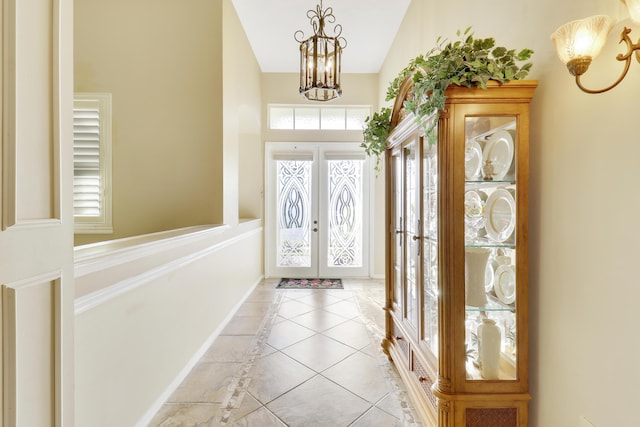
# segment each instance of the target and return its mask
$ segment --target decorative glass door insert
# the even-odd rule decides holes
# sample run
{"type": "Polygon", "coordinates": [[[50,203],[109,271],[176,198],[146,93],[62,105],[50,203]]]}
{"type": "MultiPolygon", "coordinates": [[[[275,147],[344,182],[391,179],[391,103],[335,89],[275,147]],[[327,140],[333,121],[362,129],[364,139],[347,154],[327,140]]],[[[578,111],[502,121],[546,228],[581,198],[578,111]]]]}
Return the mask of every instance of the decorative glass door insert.
{"type": "Polygon", "coordinates": [[[277,253],[276,264],[280,267],[311,267],[311,215],[312,205],[311,200],[312,160],[276,160],[277,178],[277,187],[276,204],[278,223],[276,229],[276,249],[277,253]]]}
{"type": "Polygon", "coordinates": [[[332,267],[363,267],[363,247],[362,242],[363,238],[362,225],[364,217],[363,202],[363,184],[362,180],[364,159],[342,159],[340,160],[327,160],[329,172],[327,177],[328,189],[328,234],[327,266],[332,267]]]}
{"type": "Polygon", "coordinates": [[[267,225],[266,254],[267,276],[275,276],[311,278],[316,277],[360,277],[368,275],[368,208],[369,204],[368,185],[368,161],[359,145],[346,143],[306,144],[271,143],[267,147],[267,204],[266,211],[267,225]]]}

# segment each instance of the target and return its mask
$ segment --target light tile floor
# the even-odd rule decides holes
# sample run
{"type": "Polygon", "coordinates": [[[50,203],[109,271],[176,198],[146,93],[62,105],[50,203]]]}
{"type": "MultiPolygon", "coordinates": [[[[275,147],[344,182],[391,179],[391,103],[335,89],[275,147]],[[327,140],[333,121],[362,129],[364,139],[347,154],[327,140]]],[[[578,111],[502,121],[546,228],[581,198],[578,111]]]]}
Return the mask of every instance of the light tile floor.
{"type": "Polygon", "coordinates": [[[380,343],[384,333],[384,285],[381,280],[345,280],[342,290],[276,290],[277,280],[265,280],[256,288],[203,357],[152,420],[149,426],[199,426],[292,426],[335,427],[420,426],[396,370],[381,351],[380,343]]]}

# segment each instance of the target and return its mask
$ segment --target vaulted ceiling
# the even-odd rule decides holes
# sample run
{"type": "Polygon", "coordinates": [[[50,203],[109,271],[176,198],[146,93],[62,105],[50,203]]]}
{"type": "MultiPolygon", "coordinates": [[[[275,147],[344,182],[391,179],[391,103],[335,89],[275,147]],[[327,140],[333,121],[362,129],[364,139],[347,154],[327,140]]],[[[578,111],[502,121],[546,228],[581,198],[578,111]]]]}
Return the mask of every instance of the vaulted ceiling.
{"type": "MultiPolygon", "coordinates": [[[[306,11],[314,9],[320,4],[321,0],[232,0],[240,20],[262,71],[272,73],[298,72],[299,68],[299,46],[294,37],[294,33],[299,30],[303,31],[305,39],[314,34],[306,11]]],[[[335,19],[335,24],[326,23],[325,33],[330,36],[334,35],[333,28],[336,23],[342,25],[342,35],[347,41],[347,45],[343,52],[342,73],[378,73],[409,6],[410,0],[328,0],[322,2],[322,10],[332,6],[335,19]]]]}

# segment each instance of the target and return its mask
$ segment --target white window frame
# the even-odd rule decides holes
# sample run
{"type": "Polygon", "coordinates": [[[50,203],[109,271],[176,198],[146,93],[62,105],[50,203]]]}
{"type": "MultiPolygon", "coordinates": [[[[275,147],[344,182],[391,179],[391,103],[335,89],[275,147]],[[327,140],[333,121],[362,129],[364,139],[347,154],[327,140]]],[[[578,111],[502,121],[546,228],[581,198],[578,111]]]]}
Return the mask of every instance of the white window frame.
{"type": "MultiPolygon", "coordinates": [[[[110,93],[74,93],[74,125],[75,123],[75,110],[83,108],[99,109],[99,163],[100,185],[100,213],[96,216],[90,216],[74,215],[74,230],[76,234],[113,234],[112,219],[112,98],[110,93]]],[[[74,196],[74,209],[75,207],[75,194],[74,196]]]]}
{"type": "Polygon", "coordinates": [[[269,130],[282,130],[286,131],[290,130],[295,131],[299,130],[308,131],[336,131],[361,132],[363,129],[349,129],[347,125],[348,121],[349,111],[351,109],[363,109],[368,110],[368,116],[370,116],[372,108],[370,105],[348,105],[318,106],[311,106],[307,104],[268,104],[267,109],[267,126],[269,130]],[[277,108],[292,109],[292,128],[271,128],[271,112],[273,108],[277,108]],[[338,128],[330,129],[322,128],[322,112],[328,110],[333,110],[339,109],[344,110],[344,128],[338,128]],[[300,128],[296,127],[296,111],[311,110],[309,109],[314,109],[318,112],[317,116],[318,126],[310,128],[300,128]]]}

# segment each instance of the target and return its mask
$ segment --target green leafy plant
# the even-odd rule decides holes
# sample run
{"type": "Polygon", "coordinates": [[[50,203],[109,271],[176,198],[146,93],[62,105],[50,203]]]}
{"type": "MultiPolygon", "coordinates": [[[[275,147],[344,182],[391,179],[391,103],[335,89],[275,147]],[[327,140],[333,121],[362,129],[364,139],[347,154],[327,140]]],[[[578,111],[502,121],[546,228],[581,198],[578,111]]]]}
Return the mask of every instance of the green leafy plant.
{"type": "Polygon", "coordinates": [[[386,107],[375,113],[365,119],[365,128],[363,132],[364,142],[360,145],[365,148],[365,151],[368,156],[374,156],[377,158],[374,168],[378,173],[380,170],[380,163],[381,157],[384,152],[386,144],[386,140],[391,130],[391,126],[390,121],[392,112],[391,108],[386,107]]]}
{"type": "Polygon", "coordinates": [[[395,99],[398,95],[400,87],[404,80],[412,74],[416,69],[424,67],[426,61],[423,54],[411,60],[407,66],[400,72],[394,80],[390,82],[386,95],[386,101],[390,101],[395,99]]]}
{"type": "MultiPolygon", "coordinates": [[[[447,43],[439,38],[437,42],[438,46],[426,54],[426,58],[417,63],[413,77],[414,85],[411,99],[406,102],[405,108],[419,118],[427,117],[444,108],[446,100],[445,92],[450,85],[486,88],[488,80],[492,80],[502,83],[525,78],[532,66],[531,62],[520,66],[515,62],[528,60],[534,52],[529,49],[524,49],[519,52],[496,46],[494,38],[475,39],[468,27],[462,35],[458,30],[459,40],[447,43]]],[[[427,126],[426,132],[430,142],[434,143],[436,135],[432,132],[436,122],[432,120],[427,126]]]]}
{"type": "MultiPolygon", "coordinates": [[[[397,97],[401,84],[407,77],[412,76],[414,85],[409,98],[405,103],[406,110],[414,114],[419,121],[425,125],[425,133],[429,142],[433,144],[437,136],[434,131],[437,120],[422,120],[445,108],[446,98],[445,92],[450,85],[486,88],[489,79],[502,83],[525,78],[532,67],[532,63],[526,63],[521,66],[517,62],[527,61],[534,52],[529,49],[515,50],[497,46],[493,38],[475,39],[470,27],[463,32],[457,31],[458,40],[453,43],[439,37],[436,42],[437,46],[426,53],[415,58],[405,67],[389,85],[386,96],[386,101],[390,101],[397,97]]],[[[379,156],[384,150],[384,142],[392,129],[379,120],[383,117],[379,115],[377,120],[366,121],[363,145],[369,154],[375,154],[378,158],[376,165],[379,170],[379,156]],[[381,146],[380,140],[384,135],[384,139],[381,146]]]]}

